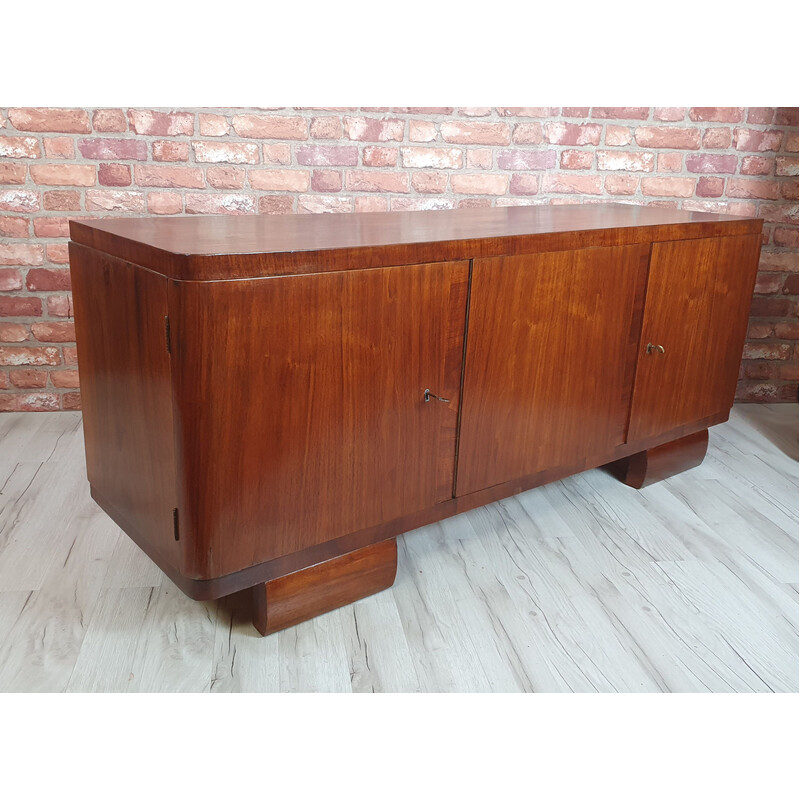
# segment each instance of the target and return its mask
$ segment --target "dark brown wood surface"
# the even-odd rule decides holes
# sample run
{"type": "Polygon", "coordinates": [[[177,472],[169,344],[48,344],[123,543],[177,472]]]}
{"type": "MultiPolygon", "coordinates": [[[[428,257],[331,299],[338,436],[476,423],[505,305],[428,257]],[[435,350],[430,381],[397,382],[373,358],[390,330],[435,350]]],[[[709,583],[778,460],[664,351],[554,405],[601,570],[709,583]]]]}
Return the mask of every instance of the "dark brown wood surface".
{"type": "Polygon", "coordinates": [[[70,242],[70,267],[75,313],[87,471],[94,493],[106,499],[104,508],[149,553],[174,569],[181,569],[180,543],[174,538],[173,510],[177,504],[170,362],[166,347],[167,280],[120,260],[70,242]]]}
{"type": "Polygon", "coordinates": [[[333,610],[390,587],[395,579],[397,568],[397,550],[396,539],[392,538],[349,553],[271,581],[254,586],[251,591],[254,627],[264,636],[333,610]]]}
{"type": "Polygon", "coordinates": [[[463,495],[525,475],[530,475],[597,453],[604,453],[624,441],[641,319],[649,248],[645,244],[622,247],[596,248],[495,259],[478,259],[473,265],[459,448],[457,495],[463,495]]]}
{"type": "Polygon", "coordinates": [[[210,280],[294,274],[465,259],[712,236],[760,232],[761,220],[719,214],[623,204],[588,204],[578,205],[455,209],[440,211],[306,215],[156,217],[70,221],[72,240],[122,257],[172,278],[187,280],[210,280]]]}
{"type": "Polygon", "coordinates": [[[187,577],[208,580],[442,503],[452,496],[469,263],[460,262],[259,280],[176,284],[171,287],[173,354],[180,443],[181,529],[187,540],[187,577]],[[424,389],[449,400],[424,402],[424,389]]]}
{"type": "Polygon", "coordinates": [[[654,244],[650,265],[644,318],[631,414],[629,440],[643,439],[678,427],[691,421],[729,410],[733,402],[760,250],[760,235],[750,235],[654,244]]]}

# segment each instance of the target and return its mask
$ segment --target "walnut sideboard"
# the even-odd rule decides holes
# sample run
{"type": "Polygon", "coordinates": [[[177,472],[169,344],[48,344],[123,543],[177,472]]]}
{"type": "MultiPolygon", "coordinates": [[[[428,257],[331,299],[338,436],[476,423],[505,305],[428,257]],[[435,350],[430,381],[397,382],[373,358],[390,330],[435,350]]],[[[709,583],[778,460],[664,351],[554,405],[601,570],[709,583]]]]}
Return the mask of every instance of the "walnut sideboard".
{"type": "Polygon", "coordinates": [[[762,220],[650,207],[614,204],[470,209],[430,212],[113,219],[71,222],[70,258],[89,482],[94,499],[181,589],[193,599],[212,599],[243,590],[252,592],[254,623],[261,633],[270,633],[386,588],[395,581],[397,534],[583,470],[605,465],[635,488],[702,462],[710,426],[727,420],[733,400],[760,249],[762,220]]]}

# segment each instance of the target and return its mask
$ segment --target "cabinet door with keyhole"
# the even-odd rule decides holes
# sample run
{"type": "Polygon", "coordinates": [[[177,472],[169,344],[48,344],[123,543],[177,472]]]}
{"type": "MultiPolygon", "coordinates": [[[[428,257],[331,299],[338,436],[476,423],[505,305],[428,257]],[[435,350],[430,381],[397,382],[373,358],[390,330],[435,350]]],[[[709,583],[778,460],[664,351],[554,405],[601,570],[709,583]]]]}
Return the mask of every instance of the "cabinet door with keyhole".
{"type": "Polygon", "coordinates": [[[750,235],[655,243],[652,250],[628,441],[657,436],[690,423],[727,414],[733,402],[759,255],[761,236],[750,235]]]}
{"type": "Polygon", "coordinates": [[[184,458],[181,481],[185,488],[180,527],[193,532],[195,572],[209,579],[292,553],[426,509],[452,497],[469,264],[461,261],[258,279],[174,284],[172,297],[173,365],[177,380],[177,408],[184,458]]]}
{"type": "Polygon", "coordinates": [[[610,452],[625,440],[644,295],[649,245],[627,245],[474,260],[471,288],[457,476],[458,496],[550,469],[571,467],[578,471],[587,460],[610,452]]]}

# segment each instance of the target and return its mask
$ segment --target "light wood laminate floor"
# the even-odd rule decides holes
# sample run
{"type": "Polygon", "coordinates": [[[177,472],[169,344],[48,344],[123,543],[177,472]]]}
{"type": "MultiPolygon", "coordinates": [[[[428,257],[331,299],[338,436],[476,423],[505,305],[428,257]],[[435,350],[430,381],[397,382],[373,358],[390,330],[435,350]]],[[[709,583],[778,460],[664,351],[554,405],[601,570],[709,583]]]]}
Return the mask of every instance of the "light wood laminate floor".
{"type": "Polygon", "coordinates": [[[711,429],[709,452],[702,466],[638,492],[623,485],[602,470],[593,470],[403,535],[400,539],[397,581],[392,589],[264,639],[256,634],[241,596],[205,603],[187,599],[90,499],[85,470],[80,413],[0,414],[0,690],[15,692],[276,692],[490,692],[798,692],[798,438],[796,405],[736,405],[728,423],[711,429]]]}

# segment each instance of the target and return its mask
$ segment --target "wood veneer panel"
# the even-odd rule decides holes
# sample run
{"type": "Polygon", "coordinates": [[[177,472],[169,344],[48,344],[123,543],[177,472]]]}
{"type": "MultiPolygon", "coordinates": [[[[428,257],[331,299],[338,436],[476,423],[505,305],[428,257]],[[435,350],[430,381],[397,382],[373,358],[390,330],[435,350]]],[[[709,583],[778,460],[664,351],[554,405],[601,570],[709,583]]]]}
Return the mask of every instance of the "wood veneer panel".
{"type": "Polygon", "coordinates": [[[173,509],[177,506],[170,361],[166,346],[167,279],[129,263],[70,242],[69,247],[72,290],[74,300],[87,470],[93,492],[109,501],[103,507],[148,552],[173,569],[180,569],[180,543],[175,540],[173,509]]]}
{"type": "Polygon", "coordinates": [[[759,234],[721,238],[657,243],[653,246],[628,440],[644,439],[704,417],[728,412],[733,402],[761,244],[759,234]],[[652,348],[648,354],[647,344],[662,346],[664,353],[652,348]]]}
{"type": "Polygon", "coordinates": [[[469,264],[462,262],[245,281],[173,284],[170,292],[181,462],[181,529],[191,542],[186,577],[209,579],[289,554],[439,504],[452,496],[457,421],[469,264]],[[425,388],[451,402],[422,401],[425,388]]]}
{"type": "Polygon", "coordinates": [[[608,451],[625,440],[649,250],[648,246],[634,245],[474,261],[473,267],[456,494],[462,495],[608,451]]]}

